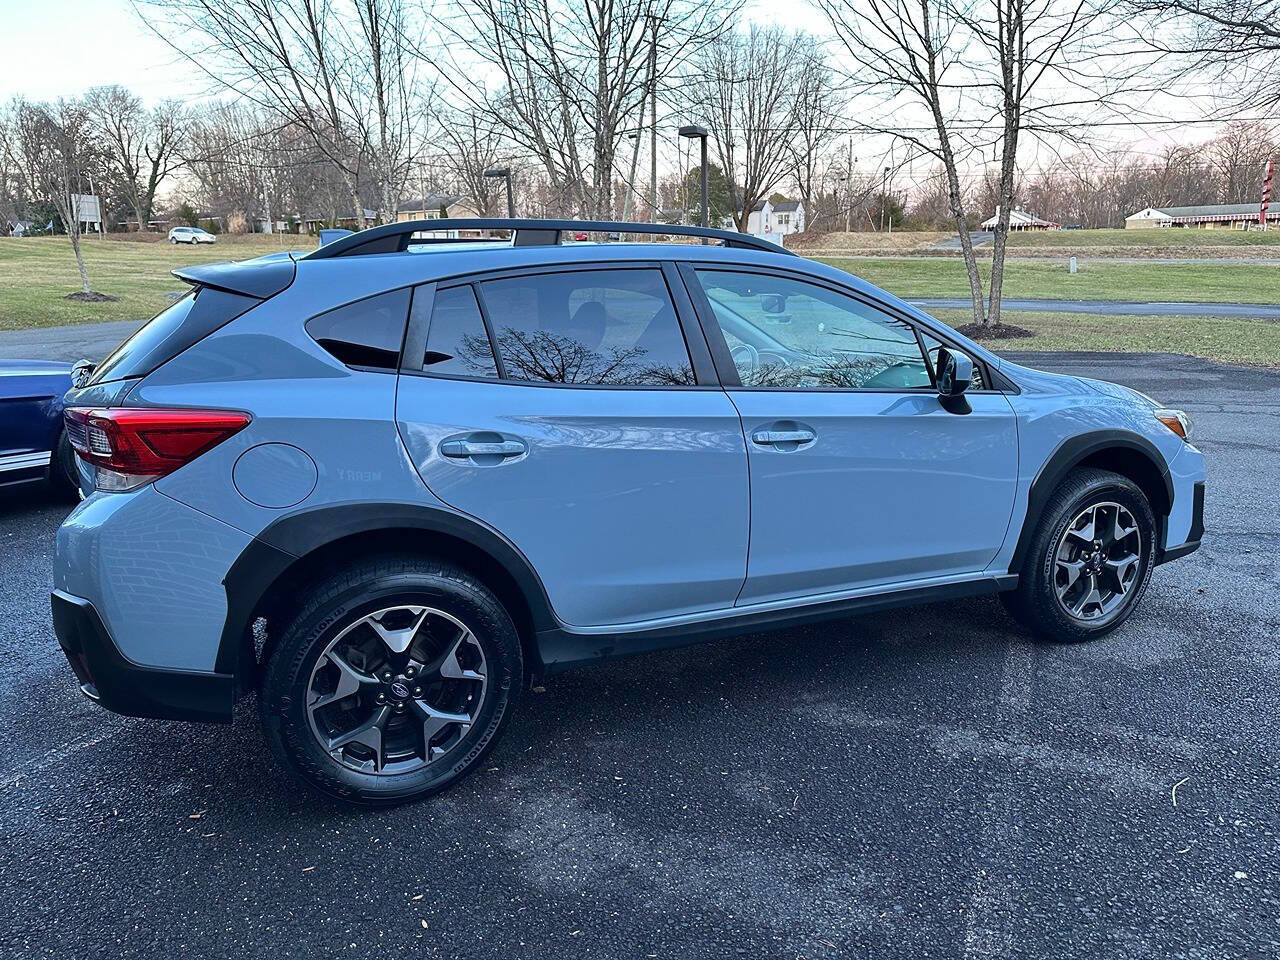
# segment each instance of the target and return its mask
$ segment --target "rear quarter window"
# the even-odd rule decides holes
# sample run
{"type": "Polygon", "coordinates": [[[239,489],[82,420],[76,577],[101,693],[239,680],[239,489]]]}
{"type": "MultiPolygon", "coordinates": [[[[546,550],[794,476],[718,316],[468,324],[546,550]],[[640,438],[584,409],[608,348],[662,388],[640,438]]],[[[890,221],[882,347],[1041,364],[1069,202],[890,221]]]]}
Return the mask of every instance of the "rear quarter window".
{"type": "Polygon", "coordinates": [[[390,370],[397,369],[408,316],[411,293],[410,288],[403,288],[350,303],[311,318],[306,324],[307,333],[332,356],[349,366],[390,370]]]}
{"type": "Polygon", "coordinates": [[[193,290],[159,313],[117,347],[96,369],[90,383],[143,377],[262,301],[258,299],[206,287],[193,290]]]}

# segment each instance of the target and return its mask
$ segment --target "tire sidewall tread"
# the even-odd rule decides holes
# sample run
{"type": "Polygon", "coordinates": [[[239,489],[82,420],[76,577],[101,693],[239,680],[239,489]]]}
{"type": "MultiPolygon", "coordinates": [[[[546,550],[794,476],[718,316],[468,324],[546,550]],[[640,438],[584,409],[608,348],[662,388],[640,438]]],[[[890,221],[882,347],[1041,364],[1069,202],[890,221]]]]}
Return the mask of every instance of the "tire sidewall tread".
{"type": "Polygon", "coordinates": [[[1035,535],[1022,570],[1017,591],[1004,605],[1017,619],[1039,636],[1056,642],[1069,643],[1084,642],[1104,636],[1125,623],[1140,603],[1150,582],[1156,549],[1157,524],[1150,504],[1138,486],[1122,475],[1096,468],[1082,468],[1071,472],[1049,498],[1040,516],[1040,526],[1035,535]],[[1059,605],[1053,583],[1056,548],[1067,526],[1090,501],[1095,501],[1111,499],[1124,504],[1138,522],[1142,541],[1141,570],[1125,606],[1119,615],[1101,624],[1090,625],[1070,617],[1059,605]]]}
{"type": "Polygon", "coordinates": [[[520,640],[510,616],[492,592],[466,571],[441,561],[408,556],[389,556],[360,561],[315,586],[281,634],[264,671],[260,702],[261,719],[266,739],[279,762],[316,790],[346,802],[368,805],[389,805],[419,798],[448,787],[477,766],[479,760],[492,748],[517,704],[524,674],[520,640]],[[438,607],[460,618],[474,634],[484,650],[490,673],[489,692],[467,737],[474,738],[463,755],[446,767],[431,766],[407,773],[375,776],[344,768],[326,755],[313,735],[305,707],[306,690],[314,663],[339,627],[385,604],[412,602],[438,607]]]}

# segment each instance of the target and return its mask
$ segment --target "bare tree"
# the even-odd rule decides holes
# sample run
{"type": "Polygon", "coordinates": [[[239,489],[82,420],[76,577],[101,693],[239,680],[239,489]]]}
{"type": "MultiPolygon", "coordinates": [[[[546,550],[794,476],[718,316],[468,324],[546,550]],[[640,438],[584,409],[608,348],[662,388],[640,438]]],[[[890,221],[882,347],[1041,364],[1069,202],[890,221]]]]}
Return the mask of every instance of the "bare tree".
{"type": "Polygon", "coordinates": [[[947,180],[952,216],[960,237],[976,324],[999,323],[1008,224],[1016,186],[1018,151],[1024,135],[1048,141],[1080,138],[1088,123],[1143,89],[1143,74],[1150,62],[1122,46],[1125,33],[1117,28],[1118,0],[814,0],[826,15],[851,64],[850,79],[867,98],[878,98],[887,110],[885,122],[863,121],[869,130],[894,134],[940,162],[947,180]],[[988,307],[984,309],[983,286],[968,228],[959,169],[968,157],[992,147],[999,152],[997,215],[988,307]],[[924,111],[927,133],[903,130],[901,113],[914,107],[924,111]]]}
{"type": "Polygon", "coordinates": [[[607,219],[613,215],[618,155],[625,136],[641,131],[652,72],[659,78],[670,76],[691,50],[722,31],[726,22],[742,5],[739,0],[588,0],[456,0],[438,22],[446,41],[429,55],[452,85],[452,96],[464,107],[477,112],[540,163],[553,191],[565,198],[574,212],[607,219]],[[477,66],[500,77],[499,86],[490,93],[474,81],[477,66]]]}
{"type": "Polygon", "coordinates": [[[1176,71],[1191,71],[1206,90],[1213,90],[1228,109],[1248,108],[1269,109],[1280,103],[1280,3],[1275,0],[1127,0],[1126,9],[1136,20],[1136,31],[1152,49],[1169,58],[1176,71]]]}
{"type": "Polygon", "coordinates": [[[149,112],[138,97],[119,85],[91,88],[86,96],[86,106],[96,126],[98,135],[109,155],[117,173],[117,186],[129,204],[137,220],[139,230],[145,231],[151,218],[158,189],[182,164],[181,153],[189,119],[185,108],[180,101],[166,99],[149,112]]]}
{"type": "Polygon", "coordinates": [[[437,115],[436,128],[439,132],[439,141],[443,147],[436,160],[452,187],[471,199],[477,213],[483,217],[505,215],[505,185],[499,180],[485,176],[485,171],[499,166],[504,144],[502,130],[494,125],[489,117],[470,110],[443,108],[437,115]]]}
{"type": "MultiPolygon", "coordinates": [[[[966,143],[953,137],[952,126],[960,121],[956,91],[963,88],[965,79],[954,75],[962,69],[956,65],[965,43],[958,35],[962,26],[946,0],[864,0],[814,0],[833,27],[834,36],[854,65],[848,77],[854,89],[865,95],[885,97],[890,111],[905,104],[924,108],[934,136],[906,135],[910,143],[936,158],[944,171],[951,215],[959,235],[976,323],[986,322],[982,283],[968,227],[965,199],[960,180],[960,165],[970,151],[966,143]]],[[[878,128],[866,118],[862,122],[873,132],[901,133],[901,123],[878,128]]]]}
{"type": "Polygon", "coordinates": [[[81,292],[71,296],[97,299],[104,296],[93,291],[81,247],[81,221],[87,211],[83,208],[84,198],[88,193],[86,176],[95,160],[92,142],[92,121],[84,104],[74,101],[60,100],[53,104],[21,103],[17,104],[14,133],[23,172],[34,193],[47,199],[54,204],[65,226],[75,257],[81,282],[81,292]]]}
{"type": "Polygon", "coordinates": [[[0,107],[0,235],[7,235],[12,228],[11,224],[18,219],[25,200],[24,180],[20,173],[19,148],[17,140],[17,102],[12,102],[0,107]]]}
{"type": "Polygon", "coordinates": [[[818,54],[815,40],[809,38],[810,48],[800,65],[792,111],[793,133],[788,140],[790,171],[807,214],[807,226],[816,226],[815,219],[819,219],[817,196],[823,186],[821,174],[841,124],[840,112],[843,105],[831,66],[818,54]]]}
{"type": "Polygon", "coordinates": [[[342,4],[316,0],[258,0],[252,4],[231,0],[136,0],[144,22],[206,74],[214,86],[237,92],[285,123],[306,131],[314,146],[341,174],[347,185],[357,222],[364,226],[362,185],[371,181],[379,215],[391,217],[424,136],[419,122],[428,115],[423,100],[432,87],[419,82],[408,50],[419,41],[403,0],[350,0],[342,4]]]}
{"type": "Polygon", "coordinates": [[[1236,121],[1226,125],[1222,133],[1207,144],[1207,153],[1220,181],[1220,201],[1230,203],[1251,201],[1258,199],[1264,167],[1267,161],[1277,157],[1280,149],[1272,132],[1264,123],[1236,121]]]}
{"type": "Polygon", "coordinates": [[[796,125],[794,113],[811,41],[806,37],[775,26],[751,28],[724,34],[695,54],[684,82],[688,111],[706,125],[713,138],[719,163],[738,192],[734,219],[739,231],[746,232],[751,210],[772,191],[785,175],[791,156],[791,141],[796,125]]]}

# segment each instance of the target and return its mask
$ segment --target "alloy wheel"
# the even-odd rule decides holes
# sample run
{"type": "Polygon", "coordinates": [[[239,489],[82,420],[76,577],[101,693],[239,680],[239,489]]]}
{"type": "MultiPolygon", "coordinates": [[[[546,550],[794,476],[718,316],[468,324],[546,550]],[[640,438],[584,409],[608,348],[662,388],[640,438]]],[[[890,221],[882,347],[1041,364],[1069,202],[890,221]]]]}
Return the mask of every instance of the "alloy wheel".
{"type": "Polygon", "coordinates": [[[1112,500],[1086,506],[1067,526],[1054,553],[1053,585],[1058,603],[1069,616],[1083,622],[1096,622],[1109,617],[1121,609],[1138,585],[1143,547],[1139,524],[1129,509],[1112,500]]]}
{"type": "Polygon", "coordinates": [[[474,633],[457,617],[433,607],[403,603],[364,615],[341,631],[318,658],[307,685],[306,709],[312,731],[325,753],[345,767],[367,774],[390,775],[416,771],[449,756],[467,735],[483,704],[489,680],[485,655],[474,633]]]}

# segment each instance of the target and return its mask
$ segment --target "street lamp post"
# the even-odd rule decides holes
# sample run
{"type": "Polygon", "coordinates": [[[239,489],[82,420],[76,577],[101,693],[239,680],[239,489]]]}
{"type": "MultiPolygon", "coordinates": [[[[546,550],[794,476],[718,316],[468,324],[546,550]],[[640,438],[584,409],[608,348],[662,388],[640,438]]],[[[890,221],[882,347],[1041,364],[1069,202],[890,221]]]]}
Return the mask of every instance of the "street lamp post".
{"type": "Polygon", "coordinates": [[[681,137],[700,140],[701,148],[701,226],[709,227],[708,159],[708,132],[706,128],[695,125],[687,125],[679,128],[679,133],[681,137]]]}
{"type": "Polygon", "coordinates": [[[503,178],[506,182],[506,191],[508,215],[509,219],[515,219],[515,213],[511,174],[510,167],[498,168],[488,169],[484,171],[484,176],[490,178],[503,178]]]}

